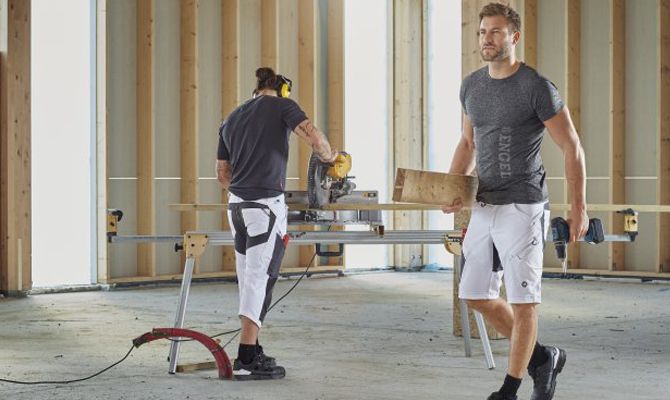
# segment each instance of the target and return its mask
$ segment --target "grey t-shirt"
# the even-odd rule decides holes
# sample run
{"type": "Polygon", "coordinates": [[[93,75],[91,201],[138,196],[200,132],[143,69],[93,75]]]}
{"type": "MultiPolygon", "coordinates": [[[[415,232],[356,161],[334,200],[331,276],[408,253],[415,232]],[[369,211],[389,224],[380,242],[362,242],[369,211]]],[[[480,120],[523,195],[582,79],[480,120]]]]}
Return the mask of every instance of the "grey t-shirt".
{"type": "Polygon", "coordinates": [[[512,203],[531,204],[548,201],[548,192],[544,181],[546,174],[540,155],[540,149],[545,127],[543,122],[555,116],[564,106],[557,89],[553,83],[537,73],[533,68],[522,62],[517,72],[505,79],[494,79],[490,77],[487,67],[477,70],[464,79],[461,86],[460,97],[462,105],[474,128],[475,149],[479,183],[477,200],[490,204],[508,204],[512,203]]]}
{"type": "Polygon", "coordinates": [[[219,138],[217,159],[222,160],[229,160],[232,168],[232,177],[229,191],[242,199],[249,201],[278,196],[284,192],[285,186],[290,134],[306,117],[304,111],[292,99],[270,96],[259,96],[245,102],[234,110],[223,122],[219,130],[219,138]]]}

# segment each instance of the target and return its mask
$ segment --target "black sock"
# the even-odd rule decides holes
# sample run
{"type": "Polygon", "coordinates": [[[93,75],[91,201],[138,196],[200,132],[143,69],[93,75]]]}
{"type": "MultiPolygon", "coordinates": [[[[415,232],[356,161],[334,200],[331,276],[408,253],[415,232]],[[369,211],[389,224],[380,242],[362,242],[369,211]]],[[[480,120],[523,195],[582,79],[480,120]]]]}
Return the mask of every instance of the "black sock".
{"type": "Polygon", "coordinates": [[[548,356],[545,350],[545,347],[540,344],[536,342],[531,358],[529,362],[529,366],[536,368],[544,364],[548,360],[548,356]]]}
{"type": "Polygon", "coordinates": [[[504,382],[499,392],[506,400],[516,400],[516,395],[519,388],[521,384],[522,380],[511,376],[508,374],[505,378],[504,382]]]}
{"type": "Polygon", "coordinates": [[[256,353],[258,354],[262,353],[262,346],[260,345],[258,340],[256,340],[256,344],[255,345],[256,349],[256,353]]]}
{"type": "Polygon", "coordinates": [[[238,359],[244,364],[250,364],[254,359],[256,355],[256,345],[248,345],[240,343],[238,350],[238,359]]]}

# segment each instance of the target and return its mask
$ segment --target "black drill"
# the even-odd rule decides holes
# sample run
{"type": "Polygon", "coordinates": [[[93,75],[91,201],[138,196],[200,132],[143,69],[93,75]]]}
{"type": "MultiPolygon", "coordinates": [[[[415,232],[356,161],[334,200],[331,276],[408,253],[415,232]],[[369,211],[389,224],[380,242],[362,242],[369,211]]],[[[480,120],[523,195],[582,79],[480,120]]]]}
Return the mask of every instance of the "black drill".
{"type": "MultiPolygon", "coordinates": [[[[566,220],[561,217],[556,217],[551,220],[552,236],[555,246],[557,257],[561,260],[564,274],[567,270],[567,266],[566,262],[567,254],[567,244],[570,238],[570,228],[566,220]]],[[[593,218],[589,220],[588,230],[583,240],[590,244],[597,244],[602,242],[605,240],[603,227],[601,219],[593,218]]]]}

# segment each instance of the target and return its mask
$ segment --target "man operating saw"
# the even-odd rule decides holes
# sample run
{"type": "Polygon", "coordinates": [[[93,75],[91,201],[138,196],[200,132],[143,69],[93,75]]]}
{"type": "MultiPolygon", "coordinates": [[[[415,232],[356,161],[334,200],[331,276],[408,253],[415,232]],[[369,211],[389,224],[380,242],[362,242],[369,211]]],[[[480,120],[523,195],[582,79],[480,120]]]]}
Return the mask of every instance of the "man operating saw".
{"type": "MultiPolygon", "coordinates": [[[[459,288],[459,297],[466,300],[468,305],[481,313],[497,330],[510,339],[509,368],[502,387],[489,396],[488,400],[515,400],[526,368],[533,380],[534,386],[531,400],[551,400],[554,395],[557,377],[566,362],[566,352],[562,349],[537,343],[537,307],[541,302],[541,281],[544,243],[548,225],[548,195],[545,179],[546,175],[540,156],[540,148],[545,128],[563,153],[566,177],[572,207],[568,219],[571,242],[584,235],[588,226],[585,197],[586,179],[584,153],[569,113],[554,84],[515,58],[515,47],[520,41],[520,19],[517,12],[505,5],[492,3],[481,9],[478,35],[481,55],[488,65],[467,76],[462,83],[460,97],[464,111],[462,136],[455,153],[450,173],[470,174],[477,166],[479,183],[477,196],[463,245],[464,266],[459,288]],[[504,272],[508,301],[498,298],[504,272]]],[[[456,212],[463,206],[460,202],[441,207],[444,212],[456,212]]]]}
{"type": "Polygon", "coordinates": [[[239,290],[241,333],[238,354],[233,367],[233,378],[241,380],[278,379],[285,377],[285,369],[277,364],[274,358],[266,356],[258,342],[258,333],[271,302],[273,288],[277,279],[288,236],[286,236],[287,214],[284,197],[290,133],[294,132],[311,146],[315,155],[323,162],[336,166],[350,161],[345,154],[333,150],[325,136],[307,117],[297,103],[289,98],[292,83],[288,78],[277,74],[270,68],[259,68],[256,72],[257,84],[252,98],[235,109],[223,122],[220,128],[216,169],[218,181],[229,191],[228,216],[235,244],[236,268],[239,290]]]}

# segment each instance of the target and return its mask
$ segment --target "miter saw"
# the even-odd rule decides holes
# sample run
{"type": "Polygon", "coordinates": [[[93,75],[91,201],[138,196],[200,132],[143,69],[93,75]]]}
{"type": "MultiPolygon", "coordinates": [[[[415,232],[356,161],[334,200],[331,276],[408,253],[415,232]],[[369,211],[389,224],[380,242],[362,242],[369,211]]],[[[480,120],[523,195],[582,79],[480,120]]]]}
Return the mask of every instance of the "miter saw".
{"type": "Polygon", "coordinates": [[[370,211],[364,210],[328,210],[328,205],[335,204],[378,204],[378,191],[355,191],[356,185],[352,180],[356,177],[348,175],[352,167],[352,158],[348,153],[340,152],[334,161],[329,163],[321,161],[317,155],[313,153],[310,157],[307,174],[307,191],[287,191],[286,196],[286,204],[294,204],[305,205],[305,210],[289,212],[288,223],[292,225],[338,225],[357,224],[377,226],[381,224],[381,212],[377,210],[370,211]]]}

